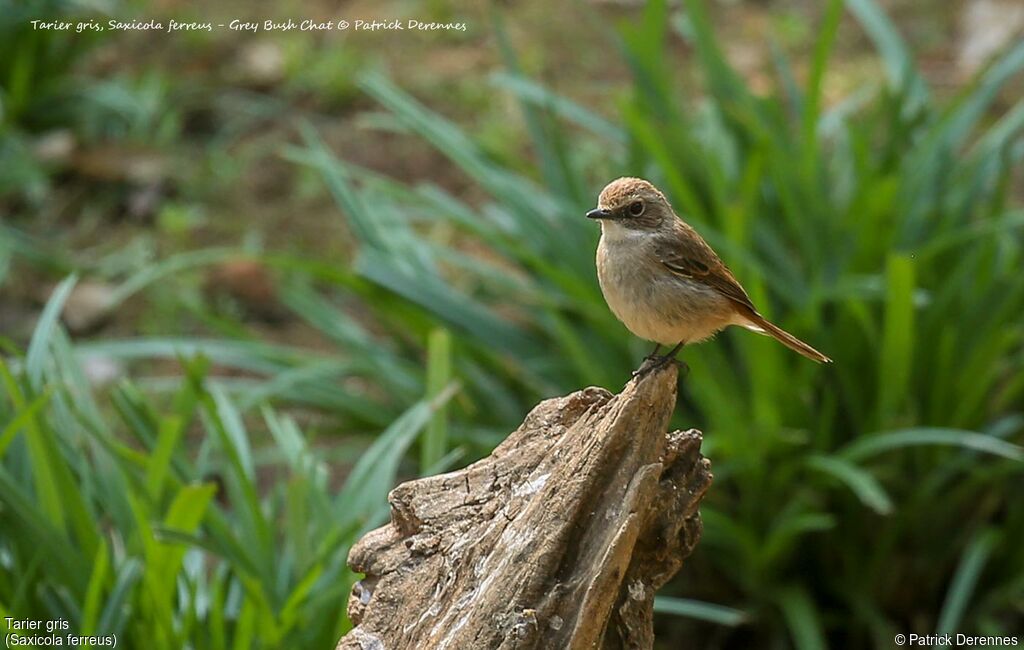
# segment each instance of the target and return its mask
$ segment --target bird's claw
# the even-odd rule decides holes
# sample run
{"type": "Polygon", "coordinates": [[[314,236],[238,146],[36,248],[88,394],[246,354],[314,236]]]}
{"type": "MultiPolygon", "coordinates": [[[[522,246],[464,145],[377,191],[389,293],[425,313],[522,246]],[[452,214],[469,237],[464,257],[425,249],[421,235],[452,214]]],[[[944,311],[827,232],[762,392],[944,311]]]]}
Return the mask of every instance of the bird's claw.
{"type": "Polygon", "coordinates": [[[670,363],[675,363],[681,375],[686,376],[689,372],[689,366],[684,362],[677,359],[673,356],[667,355],[648,355],[644,360],[640,367],[632,372],[632,378],[637,379],[655,370],[662,368],[670,363]]]}

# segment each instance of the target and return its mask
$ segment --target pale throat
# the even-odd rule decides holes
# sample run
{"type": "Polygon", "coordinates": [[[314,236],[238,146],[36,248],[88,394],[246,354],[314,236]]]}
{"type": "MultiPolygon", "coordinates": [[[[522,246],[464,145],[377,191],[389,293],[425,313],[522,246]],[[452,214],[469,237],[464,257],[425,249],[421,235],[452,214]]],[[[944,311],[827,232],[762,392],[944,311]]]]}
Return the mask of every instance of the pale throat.
{"type": "Polygon", "coordinates": [[[622,242],[642,240],[650,236],[650,233],[643,229],[631,228],[622,225],[616,221],[602,220],[601,227],[603,236],[606,241],[615,243],[622,242]]]}

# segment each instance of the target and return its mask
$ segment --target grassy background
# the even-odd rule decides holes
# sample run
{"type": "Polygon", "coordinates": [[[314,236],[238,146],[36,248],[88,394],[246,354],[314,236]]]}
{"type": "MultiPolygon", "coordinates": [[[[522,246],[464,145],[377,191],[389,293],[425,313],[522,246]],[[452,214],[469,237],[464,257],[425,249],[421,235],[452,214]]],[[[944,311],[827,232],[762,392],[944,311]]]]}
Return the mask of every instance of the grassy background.
{"type": "MultiPolygon", "coordinates": [[[[662,647],[891,647],[895,633],[1024,634],[1024,446],[1024,303],[1021,180],[1024,42],[1013,38],[970,78],[940,84],[920,70],[920,23],[898,24],[872,0],[730,8],[693,0],[587,11],[550,20],[536,7],[462,9],[430,2],[424,19],[470,21],[468,31],[409,38],[290,35],[267,39],[198,34],[164,38],[154,51],[138,36],[42,34],[25,28],[27,15],[165,15],[179,19],[209,19],[189,3],[86,5],[49,0],[4,7],[0,53],[0,308],[4,351],[0,408],[0,617],[67,619],[75,633],[115,634],[127,647],[329,647],[348,626],[342,610],[353,579],[343,564],[350,544],[387,518],[385,494],[399,478],[436,473],[486,454],[537,400],[594,383],[616,389],[647,350],[616,322],[602,301],[592,269],[597,230],[581,216],[608,178],[627,173],[649,177],[724,257],[767,316],[836,359],[830,367],[814,365],[765,338],[730,332],[683,354],[692,371],[682,384],[676,425],[701,427],[717,480],[704,506],[705,536],[695,555],[657,603],[662,647]],[[764,65],[745,64],[741,16],[761,16],[764,65]],[[558,74],[545,58],[585,61],[558,74]],[[587,46],[573,46],[566,29],[586,30],[587,46]],[[97,319],[76,320],[90,294],[97,319]]],[[[377,11],[415,18],[417,10],[397,2],[377,11]]],[[[280,15],[313,13],[285,4],[280,15]]]]}

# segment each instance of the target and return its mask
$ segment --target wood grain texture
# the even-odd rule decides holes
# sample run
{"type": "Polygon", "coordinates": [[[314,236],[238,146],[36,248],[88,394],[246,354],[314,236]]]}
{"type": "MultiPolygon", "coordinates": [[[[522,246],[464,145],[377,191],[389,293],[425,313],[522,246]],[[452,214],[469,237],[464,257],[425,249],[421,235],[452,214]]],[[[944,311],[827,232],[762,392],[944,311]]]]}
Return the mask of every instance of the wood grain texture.
{"type": "Polygon", "coordinates": [[[349,601],[349,615],[356,627],[338,642],[338,650],[509,649],[652,648],[652,604],[655,591],[676,573],[701,536],[698,506],[711,481],[710,463],[700,455],[701,434],[695,430],[666,432],[676,401],[677,369],[671,365],[630,382],[618,396],[596,387],[541,402],[491,455],[459,471],[404,483],[391,491],[392,522],[364,536],[350,551],[349,566],[367,577],[355,585],[349,601]]]}

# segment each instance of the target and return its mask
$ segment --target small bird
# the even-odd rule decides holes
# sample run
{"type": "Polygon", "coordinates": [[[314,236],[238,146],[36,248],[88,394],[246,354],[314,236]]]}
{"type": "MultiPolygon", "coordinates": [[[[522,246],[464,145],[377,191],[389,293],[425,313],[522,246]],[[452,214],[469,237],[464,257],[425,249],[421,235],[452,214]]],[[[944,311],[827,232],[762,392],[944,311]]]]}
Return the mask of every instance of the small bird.
{"type": "Polygon", "coordinates": [[[600,222],[602,232],[597,251],[597,273],[602,292],[612,312],[633,334],[657,344],[649,359],[653,364],[642,366],[640,373],[672,361],[684,344],[704,341],[729,325],[737,325],[774,338],[791,349],[816,362],[831,362],[830,358],[770,322],[758,313],[744,289],[714,251],[695,230],[676,215],[666,198],[654,185],[644,179],[624,177],[611,182],[600,193],[597,207],[585,215],[600,222]],[[656,357],[661,345],[674,346],[665,356],[656,357]]]}

